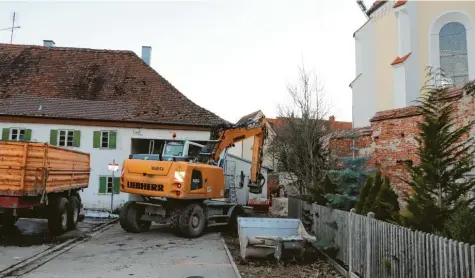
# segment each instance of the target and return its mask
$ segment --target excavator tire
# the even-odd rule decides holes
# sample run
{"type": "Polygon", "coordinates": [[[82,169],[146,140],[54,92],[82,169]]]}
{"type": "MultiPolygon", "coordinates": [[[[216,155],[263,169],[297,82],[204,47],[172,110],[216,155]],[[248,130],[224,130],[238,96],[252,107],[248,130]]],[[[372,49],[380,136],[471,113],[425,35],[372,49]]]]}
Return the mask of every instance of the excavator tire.
{"type": "Polygon", "coordinates": [[[231,215],[229,219],[228,220],[228,230],[231,234],[235,235],[238,234],[238,227],[237,218],[245,215],[245,211],[244,210],[241,206],[237,205],[234,207],[231,215]]]}
{"type": "Polygon", "coordinates": [[[206,219],[203,207],[197,203],[193,203],[188,205],[183,209],[179,219],[179,228],[183,236],[189,238],[196,238],[202,235],[206,225],[206,219]]]}
{"type": "Polygon", "coordinates": [[[134,202],[130,205],[130,206],[128,210],[127,217],[127,222],[131,232],[135,233],[139,233],[144,232],[149,230],[151,226],[151,221],[147,221],[141,220],[140,219],[144,212],[144,207],[139,205],[134,202]]]}
{"type": "Polygon", "coordinates": [[[127,216],[129,212],[130,206],[135,202],[129,201],[122,205],[122,206],[119,211],[119,221],[121,228],[127,232],[132,232],[132,231],[128,223],[127,216]]]}
{"type": "Polygon", "coordinates": [[[180,216],[182,212],[182,209],[178,208],[176,208],[172,210],[171,214],[170,223],[170,227],[173,233],[178,236],[182,236],[182,234],[180,230],[179,222],[180,216]]]}

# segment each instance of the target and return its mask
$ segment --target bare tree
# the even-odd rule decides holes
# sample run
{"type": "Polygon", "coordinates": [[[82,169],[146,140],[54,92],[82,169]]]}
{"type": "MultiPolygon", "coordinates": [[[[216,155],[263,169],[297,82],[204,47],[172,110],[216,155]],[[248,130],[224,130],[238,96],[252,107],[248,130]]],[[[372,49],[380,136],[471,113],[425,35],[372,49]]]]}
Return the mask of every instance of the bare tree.
{"type": "Polygon", "coordinates": [[[328,111],[324,101],[324,90],[316,74],[310,73],[302,65],[299,69],[298,81],[294,84],[288,85],[287,88],[292,100],[290,104],[278,106],[278,118],[273,127],[275,135],[270,143],[269,150],[278,162],[278,167],[280,171],[285,171],[296,186],[297,192],[293,193],[288,192],[289,196],[297,194],[306,199],[320,203],[324,203],[324,190],[323,183],[328,163],[328,155],[325,143],[326,136],[328,133],[328,128],[326,118],[328,111]]]}

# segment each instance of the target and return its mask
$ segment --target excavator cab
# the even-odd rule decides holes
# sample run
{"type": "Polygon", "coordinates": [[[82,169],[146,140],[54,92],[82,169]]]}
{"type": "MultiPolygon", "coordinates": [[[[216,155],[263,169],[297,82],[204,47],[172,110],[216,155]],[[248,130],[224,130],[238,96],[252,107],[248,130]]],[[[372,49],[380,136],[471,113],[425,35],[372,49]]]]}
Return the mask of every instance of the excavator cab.
{"type": "Polygon", "coordinates": [[[195,162],[202,149],[205,146],[195,142],[187,140],[176,140],[172,141],[167,141],[164,146],[162,152],[162,161],[180,161],[195,162]]]}

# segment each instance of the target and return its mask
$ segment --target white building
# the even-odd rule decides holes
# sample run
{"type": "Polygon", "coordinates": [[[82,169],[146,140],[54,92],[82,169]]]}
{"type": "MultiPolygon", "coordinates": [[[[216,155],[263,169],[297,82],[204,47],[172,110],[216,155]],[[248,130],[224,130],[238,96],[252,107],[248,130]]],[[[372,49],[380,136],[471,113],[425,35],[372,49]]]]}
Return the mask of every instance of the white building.
{"type": "MultiPolygon", "coordinates": [[[[209,140],[211,126],[225,121],[189,100],[149,66],[151,47],[143,47],[142,60],[134,52],[55,47],[51,41],[46,41],[44,46],[10,45],[0,43],[0,129],[2,133],[2,140],[23,140],[47,143],[84,152],[91,154],[91,174],[89,187],[80,194],[85,208],[95,210],[110,210],[111,192],[114,191],[114,209],[129,199],[127,195],[119,192],[119,178],[112,179],[112,173],[108,171],[108,164],[114,161],[120,165],[129,154],[140,153],[158,153],[164,140],[171,139],[174,132],[178,139],[209,140]]],[[[120,168],[116,175],[120,176],[120,168]]]]}
{"type": "Polygon", "coordinates": [[[376,1],[365,13],[368,17],[368,21],[354,33],[356,65],[355,79],[351,82],[353,105],[353,121],[354,127],[368,126],[371,118],[379,111],[401,108],[412,105],[420,95],[421,88],[426,84],[427,67],[440,68],[445,72],[447,79],[458,87],[463,86],[467,81],[475,79],[475,56],[474,52],[475,38],[475,1],[416,1],[376,1]]]}
{"type": "MultiPolygon", "coordinates": [[[[250,161],[252,161],[252,157],[254,140],[254,136],[244,140],[240,142],[235,143],[234,146],[228,149],[228,153],[240,158],[250,161]]],[[[264,145],[263,156],[263,166],[274,170],[276,162],[272,155],[267,151],[271,141],[275,133],[270,124],[268,122],[267,127],[267,137],[264,145]]],[[[256,120],[264,116],[263,112],[259,110],[244,116],[236,123],[238,125],[251,119],[256,120]]]]}

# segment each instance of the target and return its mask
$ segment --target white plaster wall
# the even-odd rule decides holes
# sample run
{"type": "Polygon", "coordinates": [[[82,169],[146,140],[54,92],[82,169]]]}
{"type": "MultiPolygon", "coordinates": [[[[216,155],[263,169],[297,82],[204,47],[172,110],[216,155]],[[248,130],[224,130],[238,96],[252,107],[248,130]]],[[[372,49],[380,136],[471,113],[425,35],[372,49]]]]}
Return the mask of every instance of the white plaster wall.
{"type": "Polygon", "coordinates": [[[395,73],[394,82],[394,107],[395,109],[402,108],[406,106],[406,95],[405,91],[406,85],[406,78],[405,63],[398,65],[397,64],[394,68],[395,73]]]}
{"type": "MultiPolygon", "coordinates": [[[[107,176],[112,174],[108,170],[108,164],[112,163],[113,159],[121,166],[123,160],[127,158],[131,151],[131,139],[135,138],[165,140],[172,138],[172,133],[176,131],[177,139],[204,140],[208,140],[210,135],[209,131],[160,130],[162,129],[140,129],[91,126],[58,125],[46,124],[29,124],[0,122],[0,129],[15,127],[32,129],[32,141],[37,142],[45,142],[49,143],[50,129],[73,129],[81,131],[80,148],[69,147],[73,149],[91,154],[91,173],[89,187],[80,193],[85,209],[102,210],[110,210],[110,194],[99,194],[99,176],[107,176]],[[117,131],[117,146],[114,150],[93,148],[93,132],[101,130],[113,130],[117,131]]],[[[120,205],[128,200],[128,194],[122,193],[114,196],[114,209],[120,205]]],[[[121,167],[117,173],[118,177],[121,171],[121,167]]]]}
{"type": "Polygon", "coordinates": [[[376,102],[376,72],[376,61],[375,52],[376,46],[374,38],[374,27],[373,22],[369,21],[361,29],[356,32],[355,39],[359,42],[354,46],[360,49],[356,51],[356,55],[361,55],[360,57],[356,56],[357,66],[357,70],[361,69],[361,75],[352,83],[353,127],[362,127],[367,126],[371,123],[369,121],[377,111],[376,102]]]}
{"type": "MultiPolygon", "coordinates": [[[[404,65],[405,69],[405,79],[406,85],[405,89],[406,95],[406,102],[405,106],[415,105],[415,101],[417,100],[420,95],[421,87],[421,80],[425,76],[421,76],[420,67],[420,59],[421,51],[420,46],[421,37],[419,27],[419,17],[418,9],[419,7],[417,1],[409,1],[404,5],[408,15],[409,21],[410,43],[410,50],[411,54],[409,58],[405,61],[404,65]]],[[[396,90],[394,93],[397,94],[396,90]]]]}

